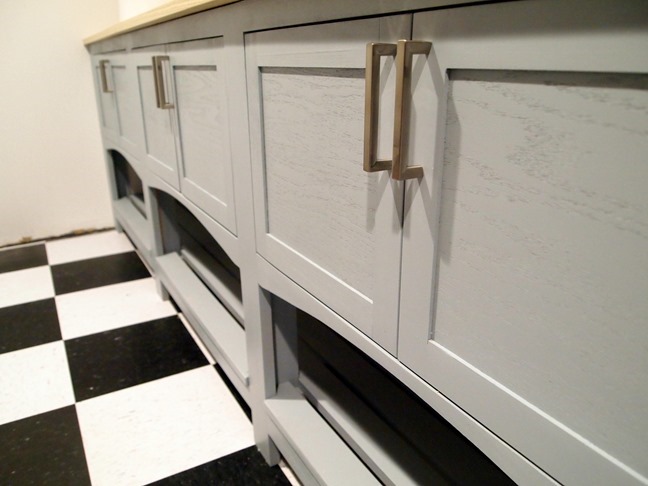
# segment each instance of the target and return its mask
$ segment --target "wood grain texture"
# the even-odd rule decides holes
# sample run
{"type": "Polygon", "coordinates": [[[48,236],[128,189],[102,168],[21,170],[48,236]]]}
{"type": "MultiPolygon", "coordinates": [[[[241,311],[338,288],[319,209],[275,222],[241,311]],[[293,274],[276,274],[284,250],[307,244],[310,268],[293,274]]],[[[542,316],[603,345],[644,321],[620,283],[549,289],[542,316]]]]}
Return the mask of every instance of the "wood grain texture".
{"type": "Polygon", "coordinates": [[[159,109],[156,104],[155,86],[152,67],[139,64],[138,69],[138,77],[142,108],[146,145],[146,154],[150,169],[168,183],[177,189],[179,187],[178,170],[174,132],[172,124],[171,111],[159,109]]]}
{"type": "Polygon", "coordinates": [[[181,189],[184,195],[230,231],[236,235],[236,220],[233,202],[232,158],[231,158],[225,74],[225,69],[221,61],[223,42],[222,37],[205,41],[181,43],[168,48],[171,65],[176,102],[177,130],[176,138],[181,159],[181,189]]]}
{"type": "Polygon", "coordinates": [[[265,69],[262,73],[268,216],[268,232],[318,265],[326,269],[369,298],[373,295],[373,221],[375,213],[375,186],[378,180],[378,174],[366,174],[359,169],[358,162],[362,160],[363,130],[364,71],[340,69],[265,69]]]}
{"type": "Polygon", "coordinates": [[[120,64],[116,64],[112,66],[112,73],[115,85],[115,93],[120,124],[120,135],[127,148],[141,147],[143,143],[143,131],[138,88],[136,81],[135,74],[129,70],[133,68],[125,63],[120,64]]]}
{"type": "MultiPolygon", "coordinates": [[[[246,37],[246,54],[248,74],[248,98],[255,101],[250,104],[252,169],[258,252],[355,326],[392,353],[397,351],[397,319],[400,260],[403,185],[390,180],[388,172],[367,174],[362,171],[364,83],[364,55],[368,41],[392,42],[407,35],[411,24],[411,16],[396,16],[257,33],[246,37]],[[286,42],[292,38],[292,48],[286,42]]],[[[384,62],[381,69],[381,104],[386,107],[393,98],[395,72],[392,62],[384,62]]],[[[379,126],[379,148],[391,139],[392,123],[379,126]]]]}
{"type": "Polygon", "coordinates": [[[408,182],[405,205],[398,358],[561,483],[645,484],[645,443],[620,415],[626,411],[637,421],[646,399],[645,391],[632,387],[646,362],[639,350],[646,339],[645,330],[630,338],[637,323],[618,321],[614,317],[636,319],[647,312],[636,291],[645,294],[645,279],[634,270],[622,277],[630,259],[640,267],[646,256],[634,232],[645,225],[641,212],[647,200],[638,189],[637,177],[646,177],[640,162],[647,152],[644,135],[628,133],[628,121],[635,130],[647,124],[641,113],[645,88],[613,79],[604,73],[647,73],[645,3],[632,1],[616,4],[578,2],[510,2],[417,14],[414,20],[414,38],[432,41],[432,51],[423,70],[415,61],[414,80],[416,115],[412,122],[415,158],[425,164],[423,180],[408,182]],[[482,94],[464,92],[463,105],[456,103],[457,89],[482,85],[482,94]],[[448,168],[449,144],[454,147],[459,166],[448,168]],[[446,128],[446,118],[461,108],[459,120],[446,128]],[[615,99],[626,87],[635,92],[627,101],[615,99]],[[626,357],[622,341],[636,338],[626,357]],[[467,336],[454,336],[452,318],[467,336]],[[549,77],[544,81],[523,74],[530,71],[549,77]],[[538,395],[550,388],[557,400],[538,395]],[[480,76],[473,82],[469,70],[479,70],[480,76]],[[454,96],[447,98],[449,76],[454,96]],[[455,105],[445,110],[446,99],[455,105]]]}
{"type": "MultiPolygon", "coordinates": [[[[231,380],[235,381],[238,389],[246,390],[249,379],[245,333],[236,321],[190,269],[177,253],[171,253],[155,258],[163,282],[200,336],[205,340],[207,346],[219,362],[224,361],[224,368],[231,380]]],[[[248,395],[246,391],[241,394],[248,395]]]]}
{"type": "Polygon", "coordinates": [[[223,169],[219,154],[223,154],[223,121],[221,111],[221,100],[214,88],[221,82],[219,74],[215,66],[189,66],[185,67],[175,66],[174,75],[178,104],[178,113],[181,129],[184,177],[199,181],[207,191],[215,195],[221,195],[222,200],[229,199],[222,195],[228,191],[228,182],[222,178],[223,169]]]}
{"type": "Polygon", "coordinates": [[[150,11],[118,23],[98,33],[88,37],[83,40],[84,44],[87,45],[136,30],[193,14],[210,9],[237,2],[238,0],[173,0],[150,11]]]}
{"type": "Polygon", "coordinates": [[[648,76],[625,76],[586,74],[460,71],[452,77],[448,108],[441,218],[438,302],[433,336],[437,342],[593,442],[646,473],[648,423],[644,419],[648,404],[648,328],[645,323],[648,311],[648,195],[644,184],[648,177],[648,76]]]}

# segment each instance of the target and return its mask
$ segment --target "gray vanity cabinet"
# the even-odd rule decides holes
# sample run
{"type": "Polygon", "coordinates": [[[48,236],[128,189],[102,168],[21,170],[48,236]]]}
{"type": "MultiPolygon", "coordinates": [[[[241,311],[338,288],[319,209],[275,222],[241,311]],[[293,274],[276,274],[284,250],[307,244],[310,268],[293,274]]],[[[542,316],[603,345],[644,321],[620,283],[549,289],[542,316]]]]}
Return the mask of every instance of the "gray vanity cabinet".
{"type": "MultiPolygon", "coordinates": [[[[240,267],[241,299],[234,351],[221,353],[239,360],[239,385],[253,409],[257,444],[269,463],[278,461],[278,449],[306,482],[406,483],[402,463],[389,455],[384,432],[390,426],[389,414],[376,412],[375,431],[349,419],[358,409],[343,390],[359,393],[360,374],[336,374],[324,365],[327,389],[310,379],[298,351],[299,326],[325,327],[374,362],[376,369],[425,403],[427,417],[439,414],[457,436],[465,437],[516,483],[527,484],[648,485],[648,190],[648,2],[641,0],[537,0],[515,1],[408,0],[403,2],[287,0],[243,1],[191,15],[107,41],[95,50],[93,60],[105,147],[122,149],[144,168],[142,177],[154,217],[143,220],[157,237],[164,230],[159,208],[187,207],[240,267]],[[234,210],[234,179],[237,185],[238,219],[234,210]],[[346,474],[338,458],[358,473],[346,474]],[[127,46],[127,53],[111,53],[117,46],[127,46]]],[[[155,260],[169,290],[192,298],[187,308],[216,303],[197,262],[171,251],[155,260]]],[[[220,320],[207,312],[203,321],[217,326],[220,320]]],[[[363,394],[362,407],[373,408],[363,394]]]]}
{"type": "Polygon", "coordinates": [[[633,23],[632,14],[603,2],[513,2],[269,31],[247,35],[246,42],[258,252],[271,263],[376,342],[459,407],[559,481],[621,484],[638,475],[647,476],[648,443],[646,360],[648,300],[648,193],[645,189],[648,113],[647,36],[633,23]],[[374,125],[368,125],[370,110],[380,110],[374,125]],[[579,14],[588,4],[593,10],[585,19],[579,14]],[[372,81],[369,62],[379,63],[372,81]],[[622,28],[608,27],[611,15],[622,28]]]}

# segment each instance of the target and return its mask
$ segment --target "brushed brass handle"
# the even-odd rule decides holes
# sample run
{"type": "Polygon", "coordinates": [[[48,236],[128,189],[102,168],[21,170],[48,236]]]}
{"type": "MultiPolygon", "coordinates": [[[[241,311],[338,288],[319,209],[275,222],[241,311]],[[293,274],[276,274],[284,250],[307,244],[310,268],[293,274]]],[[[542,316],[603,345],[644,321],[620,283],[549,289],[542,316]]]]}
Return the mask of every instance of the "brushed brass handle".
{"type": "Polygon", "coordinates": [[[379,108],[380,90],[380,57],[385,56],[394,56],[396,52],[396,45],[383,43],[368,43],[366,51],[365,92],[364,148],[363,166],[363,170],[367,172],[375,172],[385,170],[390,170],[392,166],[392,160],[377,160],[377,139],[379,108]]]}
{"type": "Polygon", "coordinates": [[[152,59],[154,80],[156,97],[156,103],[158,108],[163,109],[170,109],[174,107],[173,103],[169,102],[166,95],[167,95],[165,82],[163,62],[169,62],[169,56],[153,56],[152,59]]]}
{"type": "Polygon", "coordinates": [[[407,129],[409,124],[412,60],[414,55],[428,55],[431,49],[431,42],[399,40],[397,44],[396,63],[396,92],[395,113],[393,146],[392,179],[403,180],[423,177],[423,166],[408,166],[405,156],[405,144],[407,136],[407,129]]]}
{"type": "Polygon", "coordinates": [[[110,63],[110,61],[106,60],[100,60],[99,63],[99,68],[101,85],[101,89],[103,93],[112,93],[113,91],[109,85],[107,70],[110,63]]]}

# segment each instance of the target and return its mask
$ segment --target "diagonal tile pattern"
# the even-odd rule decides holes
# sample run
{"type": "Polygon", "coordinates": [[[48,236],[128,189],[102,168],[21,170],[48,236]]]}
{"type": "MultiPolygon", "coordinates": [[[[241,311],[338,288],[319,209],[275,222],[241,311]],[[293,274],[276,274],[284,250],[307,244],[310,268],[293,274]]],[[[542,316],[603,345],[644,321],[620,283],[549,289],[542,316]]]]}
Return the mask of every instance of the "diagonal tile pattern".
{"type": "Polygon", "coordinates": [[[112,231],[0,250],[0,443],[5,445],[0,466],[0,477],[12,484],[141,485],[159,481],[163,484],[290,484],[280,468],[267,466],[254,446],[252,426],[244,410],[246,406],[193,333],[189,324],[171,303],[160,300],[154,281],[125,235],[112,231]]]}
{"type": "Polygon", "coordinates": [[[207,360],[186,330],[176,315],[156,320],[71,340],[65,343],[77,402],[93,397],[144,383],[209,364],[207,360]]]}

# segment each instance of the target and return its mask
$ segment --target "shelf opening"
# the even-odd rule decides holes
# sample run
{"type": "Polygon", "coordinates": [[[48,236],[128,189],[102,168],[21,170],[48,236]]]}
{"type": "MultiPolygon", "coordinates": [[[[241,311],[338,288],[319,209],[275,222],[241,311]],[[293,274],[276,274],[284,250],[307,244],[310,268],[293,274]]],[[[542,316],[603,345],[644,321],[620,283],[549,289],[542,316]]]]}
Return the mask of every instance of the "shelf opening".
{"type": "Polygon", "coordinates": [[[440,484],[511,485],[516,484],[484,454],[439,414],[376,362],[317,319],[273,295],[273,320],[275,324],[275,340],[290,344],[277,344],[277,365],[278,381],[290,381],[299,388],[315,410],[355,453],[371,472],[384,484],[440,484]],[[286,362],[292,362],[296,370],[285,372],[286,362]]]}
{"type": "Polygon", "coordinates": [[[142,180],[135,171],[132,166],[123,155],[116,151],[112,150],[109,153],[113,163],[117,195],[118,199],[127,198],[144,218],[146,218],[146,214],[144,194],[142,180]]]}
{"type": "Polygon", "coordinates": [[[164,254],[177,253],[188,267],[200,280],[215,298],[220,301],[242,327],[244,326],[240,270],[200,221],[181,203],[171,196],[161,191],[154,191],[159,206],[163,250],[164,254]]]}

